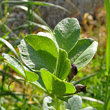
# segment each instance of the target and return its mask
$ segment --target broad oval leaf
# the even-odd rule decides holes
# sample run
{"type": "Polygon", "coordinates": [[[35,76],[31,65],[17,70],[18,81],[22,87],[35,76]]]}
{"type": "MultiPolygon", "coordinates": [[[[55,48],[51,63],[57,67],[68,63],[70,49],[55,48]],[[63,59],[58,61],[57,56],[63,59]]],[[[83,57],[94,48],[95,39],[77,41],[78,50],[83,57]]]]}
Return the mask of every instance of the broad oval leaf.
{"type": "MultiPolygon", "coordinates": [[[[57,53],[57,49],[54,43],[51,39],[47,38],[43,39],[44,37],[42,39],[42,36],[39,36],[39,38],[37,37],[36,36],[37,36],[38,35],[34,36],[35,37],[36,37],[36,39],[34,40],[33,38],[34,42],[34,43],[31,45],[36,47],[33,48],[29,45],[23,40],[21,42],[19,46],[18,46],[20,53],[22,59],[25,64],[26,65],[31,69],[34,71],[39,70],[42,68],[46,68],[47,69],[51,72],[53,72],[56,66],[57,53]],[[37,42],[37,38],[39,39],[40,39],[41,37],[42,41],[38,40],[37,42]],[[49,39],[49,41],[48,40],[44,40],[47,39],[49,39]],[[53,44],[52,46],[51,44],[52,42],[53,44]],[[45,44],[44,45],[44,46],[41,45],[45,44]],[[47,43],[51,43],[49,44],[47,43]]],[[[31,40],[31,34],[30,37],[27,41],[29,41],[30,38],[31,40]]],[[[31,42],[30,44],[32,43],[30,39],[30,43],[31,42]]]]}
{"type": "Polygon", "coordinates": [[[47,52],[56,58],[57,58],[58,54],[58,52],[57,48],[55,44],[52,40],[51,38],[44,36],[42,36],[33,34],[31,35],[27,35],[29,36],[25,37],[25,39],[29,44],[30,45],[37,51],[46,51],[47,52]]]}
{"type": "Polygon", "coordinates": [[[22,76],[25,77],[25,74],[22,66],[21,65],[21,64],[18,59],[17,59],[12,56],[7,54],[3,54],[4,58],[8,61],[5,62],[14,70],[22,76]]]}
{"type": "Polygon", "coordinates": [[[41,69],[41,75],[44,82],[46,88],[48,92],[59,96],[68,94],[75,93],[75,91],[76,91],[74,86],[72,84],[61,80],[54,75],[48,71],[44,69],[41,69]]]}
{"type": "Polygon", "coordinates": [[[70,71],[70,68],[71,64],[69,59],[68,58],[67,52],[65,50],[61,49],[59,51],[59,55],[57,63],[56,74],[57,77],[61,79],[63,79],[67,78],[68,75],[70,71]]]}
{"type": "Polygon", "coordinates": [[[92,40],[93,39],[82,39],[80,40],[79,40],[77,44],[75,46],[69,53],[68,55],[70,60],[71,60],[71,63],[76,65],[78,69],[79,68],[83,67],[88,64],[95,54],[97,50],[98,43],[97,42],[92,40]]]}
{"type": "Polygon", "coordinates": [[[53,38],[53,33],[44,32],[40,32],[36,34],[39,35],[50,38],[55,44],[59,52],[59,47],[54,37],[53,38]]]}
{"type": "Polygon", "coordinates": [[[68,52],[72,49],[78,40],[80,33],[80,26],[78,20],[75,18],[67,18],[63,20],[57,24],[55,28],[53,33],[60,48],[64,49],[68,52]]]}

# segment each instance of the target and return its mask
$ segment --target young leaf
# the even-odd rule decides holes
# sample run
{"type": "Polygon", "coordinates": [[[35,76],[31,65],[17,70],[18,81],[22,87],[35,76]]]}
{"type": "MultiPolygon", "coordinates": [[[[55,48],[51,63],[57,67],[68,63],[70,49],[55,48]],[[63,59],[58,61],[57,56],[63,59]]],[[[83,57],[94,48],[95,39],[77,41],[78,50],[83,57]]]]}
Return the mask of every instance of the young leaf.
{"type": "Polygon", "coordinates": [[[63,79],[67,78],[68,75],[70,71],[70,68],[71,64],[69,58],[68,60],[68,56],[66,52],[67,51],[65,51],[62,49],[59,50],[59,55],[57,64],[56,75],[58,78],[63,79]]]}
{"type": "MultiPolygon", "coordinates": [[[[29,44],[29,45],[33,47],[33,49],[37,52],[38,56],[43,62],[41,65],[45,65],[45,67],[48,66],[47,70],[48,69],[52,71],[50,72],[53,72],[55,68],[56,64],[56,60],[58,55],[58,51],[56,46],[57,45],[53,42],[54,41],[49,38],[44,36],[36,35],[27,35],[29,36],[25,37],[25,39],[29,44]]],[[[37,61],[38,63],[41,61],[37,61]]],[[[41,68],[43,68],[42,66],[41,68]]]]}
{"type": "Polygon", "coordinates": [[[26,77],[27,81],[33,82],[37,80],[38,80],[39,76],[37,75],[38,74],[30,71],[25,70],[26,77]]]}
{"type": "Polygon", "coordinates": [[[60,48],[64,49],[68,52],[72,49],[78,40],[80,33],[80,26],[78,20],[75,18],[67,18],[63,20],[57,24],[55,28],[53,33],[60,48]]]}
{"type": "Polygon", "coordinates": [[[58,50],[59,50],[59,47],[54,37],[53,38],[53,33],[49,32],[51,33],[45,32],[38,32],[37,35],[38,35],[50,38],[55,44],[58,50]]]}
{"type": "Polygon", "coordinates": [[[80,96],[76,95],[72,96],[74,97],[69,98],[67,104],[66,102],[66,106],[67,110],[97,110],[95,108],[91,107],[87,107],[82,109],[82,100],[80,96]]]}
{"type": "Polygon", "coordinates": [[[3,54],[4,58],[8,61],[5,62],[14,70],[22,76],[25,77],[25,74],[20,62],[19,63],[18,59],[14,58],[14,57],[7,54],[3,54]]]}
{"type": "MultiPolygon", "coordinates": [[[[48,45],[49,42],[45,42],[44,40],[44,43],[43,42],[37,41],[37,38],[35,43],[34,41],[34,45],[38,46],[37,45],[39,46],[35,48],[40,49],[37,51],[34,49],[23,40],[21,42],[19,46],[18,46],[20,53],[22,59],[25,64],[26,65],[31,69],[34,71],[39,70],[42,68],[46,68],[51,72],[53,72],[55,68],[56,64],[56,58],[54,56],[55,56],[57,56],[57,51],[55,46],[54,45],[52,46],[53,45],[50,46],[51,43],[48,45]],[[48,48],[47,49],[47,51],[45,49],[43,51],[43,47],[40,46],[43,45],[43,44],[48,48]],[[51,55],[49,52],[47,52],[48,51],[52,52],[53,50],[54,55],[51,55]],[[41,49],[42,47],[42,51],[41,49]]],[[[50,42],[52,42],[51,40],[50,42]]]]}
{"type": "Polygon", "coordinates": [[[79,68],[83,67],[88,64],[95,54],[97,50],[98,43],[97,42],[92,40],[93,39],[82,39],[80,40],[79,40],[77,44],[75,46],[69,53],[68,55],[70,59],[72,64],[75,64],[77,68],[79,68]]]}
{"type": "Polygon", "coordinates": [[[41,75],[44,82],[46,88],[48,92],[56,95],[60,95],[58,96],[68,94],[75,93],[75,88],[71,83],[65,82],[59,79],[54,75],[48,71],[44,69],[41,69],[41,75]]]}
{"type": "Polygon", "coordinates": [[[32,34],[34,35],[29,35],[26,37],[25,38],[25,39],[29,44],[30,45],[37,51],[46,51],[47,52],[56,58],[57,58],[58,54],[58,51],[54,42],[48,37],[37,35],[36,35],[32,34]]]}
{"type": "Polygon", "coordinates": [[[81,110],[82,106],[82,100],[80,96],[76,95],[74,95],[74,96],[68,99],[68,103],[66,103],[66,108],[69,110],[81,110]]]}

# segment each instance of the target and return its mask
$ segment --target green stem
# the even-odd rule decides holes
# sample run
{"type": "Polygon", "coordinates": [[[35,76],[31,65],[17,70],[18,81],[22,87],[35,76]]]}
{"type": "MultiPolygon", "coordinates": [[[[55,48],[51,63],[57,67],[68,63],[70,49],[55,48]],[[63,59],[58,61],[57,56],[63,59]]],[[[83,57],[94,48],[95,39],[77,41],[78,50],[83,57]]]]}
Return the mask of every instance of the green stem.
{"type": "Polygon", "coordinates": [[[66,110],[65,105],[63,100],[62,103],[62,110],[66,110]]]}
{"type": "Polygon", "coordinates": [[[55,101],[56,105],[55,106],[56,110],[61,110],[61,101],[57,98],[55,99],[56,103],[55,101]]]}
{"type": "MultiPolygon", "coordinates": [[[[8,10],[8,4],[5,4],[4,10],[5,14],[6,17],[8,10]]],[[[5,0],[5,2],[8,2],[8,0],[5,0]]]]}
{"type": "Polygon", "coordinates": [[[110,107],[109,102],[110,104],[110,99],[109,101],[110,95],[110,91],[109,87],[110,83],[109,85],[110,79],[110,0],[105,0],[106,12],[107,26],[107,38],[106,51],[106,67],[108,76],[107,77],[106,91],[105,97],[104,108],[104,110],[108,110],[109,108],[107,107],[110,107]]]}
{"type": "MultiPolygon", "coordinates": [[[[27,11],[28,17],[28,21],[34,21],[33,20],[33,16],[32,12],[33,14],[32,9],[32,5],[29,4],[27,5],[28,9],[28,13],[27,11]]],[[[28,28],[30,33],[34,32],[33,31],[33,25],[32,25],[28,22],[28,28]]],[[[29,0],[32,1],[34,0],[29,0]]]]}

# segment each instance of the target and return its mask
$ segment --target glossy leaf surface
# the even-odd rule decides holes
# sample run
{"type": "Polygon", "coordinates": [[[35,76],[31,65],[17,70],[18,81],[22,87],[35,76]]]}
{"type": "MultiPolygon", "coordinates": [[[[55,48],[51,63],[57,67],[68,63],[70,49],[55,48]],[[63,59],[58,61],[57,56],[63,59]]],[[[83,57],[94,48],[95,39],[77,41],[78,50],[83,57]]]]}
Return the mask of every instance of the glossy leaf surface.
{"type": "Polygon", "coordinates": [[[97,50],[98,43],[97,42],[92,40],[93,39],[83,39],[79,40],[77,44],[75,46],[69,53],[69,57],[71,61],[71,63],[76,65],[78,69],[79,68],[83,67],[88,64],[95,54],[97,50]]]}
{"type": "Polygon", "coordinates": [[[58,95],[70,94],[75,92],[75,88],[71,83],[65,82],[59,79],[54,75],[48,71],[44,69],[41,69],[41,75],[45,85],[48,92],[53,94],[58,95]]]}
{"type": "Polygon", "coordinates": [[[63,20],[57,24],[55,28],[53,33],[60,48],[64,49],[68,52],[73,48],[77,41],[79,37],[80,33],[80,26],[78,20],[75,18],[67,18],[63,20]]]}
{"type": "Polygon", "coordinates": [[[59,55],[57,64],[56,75],[58,78],[63,79],[67,78],[68,75],[70,71],[70,68],[71,64],[69,58],[68,60],[68,56],[66,52],[67,51],[65,51],[62,49],[59,50],[59,55]]]}
{"type": "Polygon", "coordinates": [[[45,68],[49,70],[51,72],[53,72],[55,69],[56,65],[56,61],[58,53],[55,43],[49,38],[47,37],[36,35],[30,35],[25,38],[25,39],[29,44],[29,45],[23,40],[22,40],[20,45],[18,46],[19,48],[19,52],[20,50],[21,57],[24,63],[30,68],[35,71],[38,70],[42,69],[40,68],[45,68]]]}
{"type": "Polygon", "coordinates": [[[21,75],[25,77],[25,74],[20,62],[15,58],[12,56],[7,54],[3,54],[4,58],[6,59],[6,63],[14,70],[21,75]]]}

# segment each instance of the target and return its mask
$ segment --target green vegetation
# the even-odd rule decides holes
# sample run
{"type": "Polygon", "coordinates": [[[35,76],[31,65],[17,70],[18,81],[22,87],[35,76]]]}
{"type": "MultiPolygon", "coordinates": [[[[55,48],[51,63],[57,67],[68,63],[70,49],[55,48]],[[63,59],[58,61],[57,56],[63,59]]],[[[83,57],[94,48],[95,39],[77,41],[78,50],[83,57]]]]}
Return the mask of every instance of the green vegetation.
{"type": "Polygon", "coordinates": [[[105,0],[106,9],[107,13],[107,31],[106,29],[105,12],[105,8],[100,8],[95,14],[96,18],[91,20],[85,17],[81,24],[81,30],[78,20],[75,18],[66,18],[61,21],[55,26],[53,31],[48,25],[40,16],[39,12],[33,9],[33,5],[40,6],[53,6],[60,9],[67,10],[62,7],[50,3],[42,2],[35,2],[32,0],[28,1],[11,1],[5,0],[2,2],[0,2],[0,7],[4,5],[4,10],[0,9],[0,58],[0,109],[5,110],[13,110],[17,109],[28,110],[75,110],[110,110],[110,100],[109,102],[110,94],[109,85],[110,77],[109,75],[110,71],[110,60],[109,56],[110,46],[109,42],[110,30],[110,21],[109,23],[110,16],[109,12],[110,10],[109,6],[110,4],[109,0],[105,0]],[[10,13],[14,8],[14,10],[18,9],[26,11],[27,15],[27,20],[22,25],[15,28],[11,27],[12,28],[8,27],[8,23],[16,19],[10,19],[10,13]],[[26,29],[28,29],[27,34],[22,31],[26,29]],[[14,4],[13,6],[9,8],[9,4],[14,4]],[[37,26],[37,32],[33,29],[37,26]],[[106,41],[106,32],[107,34],[107,44],[106,41]],[[95,20],[96,24],[93,23],[95,20]],[[19,31],[18,34],[15,32],[19,31]]]}
{"type": "Polygon", "coordinates": [[[110,91],[109,87],[110,77],[110,55],[109,57],[110,51],[110,15],[109,10],[110,12],[110,6],[109,8],[110,4],[110,1],[109,0],[105,0],[106,9],[107,23],[107,38],[106,51],[106,68],[107,72],[108,76],[107,74],[107,79],[106,92],[105,100],[104,109],[110,109],[110,104],[109,106],[110,100],[109,101],[110,98],[110,91]]]}

